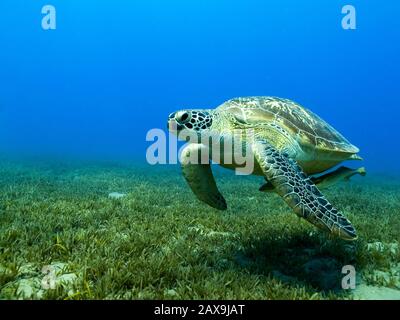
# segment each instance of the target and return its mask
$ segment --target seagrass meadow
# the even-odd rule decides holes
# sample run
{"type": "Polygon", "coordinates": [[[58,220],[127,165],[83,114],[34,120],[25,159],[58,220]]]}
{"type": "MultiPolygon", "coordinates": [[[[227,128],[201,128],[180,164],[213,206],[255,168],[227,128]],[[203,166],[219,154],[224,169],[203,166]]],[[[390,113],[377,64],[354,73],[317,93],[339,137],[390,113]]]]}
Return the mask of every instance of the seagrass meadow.
{"type": "Polygon", "coordinates": [[[178,166],[151,166],[137,162],[121,162],[33,159],[26,161],[2,158],[0,164],[0,299],[400,299],[400,178],[368,172],[367,177],[357,177],[324,190],[324,194],[352,221],[358,232],[359,239],[353,242],[334,239],[297,217],[277,194],[259,192],[258,188],[263,182],[261,177],[235,176],[233,172],[214,168],[218,183],[228,202],[228,211],[221,212],[204,205],[194,197],[181,175],[178,166]],[[346,265],[354,266],[356,273],[356,290],[342,290],[342,268],[346,265]]]}

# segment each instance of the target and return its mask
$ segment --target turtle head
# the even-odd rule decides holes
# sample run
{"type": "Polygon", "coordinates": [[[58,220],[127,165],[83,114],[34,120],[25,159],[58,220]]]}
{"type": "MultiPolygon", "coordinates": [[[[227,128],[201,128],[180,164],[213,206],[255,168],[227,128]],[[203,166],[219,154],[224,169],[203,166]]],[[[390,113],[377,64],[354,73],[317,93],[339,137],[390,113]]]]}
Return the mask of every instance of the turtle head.
{"type": "Polygon", "coordinates": [[[195,133],[200,134],[204,131],[209,129],[212,125],[212,116],[211,112],[204,110],[181,110],[170,114],[168,120],[168,130],[174,134],[178,134],[184,130],[195,133]]]}

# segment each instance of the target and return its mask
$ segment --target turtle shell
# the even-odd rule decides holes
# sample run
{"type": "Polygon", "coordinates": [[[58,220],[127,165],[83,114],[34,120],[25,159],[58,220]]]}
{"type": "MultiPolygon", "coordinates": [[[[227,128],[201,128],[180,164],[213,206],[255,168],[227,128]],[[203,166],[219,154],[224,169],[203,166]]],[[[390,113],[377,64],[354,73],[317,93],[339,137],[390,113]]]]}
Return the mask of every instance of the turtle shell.
{"type": "Polygon", "coordinates": [[[237,126],[251,128],[275,126],[293,137],[304,147],[312,148],[320,152],[324,152],[332,154],[356,154],[359,150],[330,125],[314,113],[291,100],[274,97],[247,97],[243,98],[237,98],[227,101],[218,108],[223,109],[233,116],[233,120],[237,126]]]}

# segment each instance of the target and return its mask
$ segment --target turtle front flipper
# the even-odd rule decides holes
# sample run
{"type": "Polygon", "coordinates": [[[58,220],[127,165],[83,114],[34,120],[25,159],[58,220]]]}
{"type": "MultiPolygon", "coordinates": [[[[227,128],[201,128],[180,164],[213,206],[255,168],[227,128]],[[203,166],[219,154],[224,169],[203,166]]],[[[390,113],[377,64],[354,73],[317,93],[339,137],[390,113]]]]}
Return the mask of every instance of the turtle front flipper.
{"type": "Polygon", "coordinates": [[[196,144],[188,144],[183,150],[181,154],[180,159],[183,175],[191,189],[198,199],[206,203],[212,207],[219,210],[226,210],[227,206],[226,201],[218,189],[211,169],[210,161],[207,159],[206,163],[201,163],[201,155],[208,155],[207,149],[204,145],[196,144]],[[193,159],[197,160],[193,163],[193,159]]]}
{"type": "Polygon", "coordinates": [[[266,177],[272,184],[277,192],[295,212],[299,216],[305,219],[316,226],[346,240],[354,240],[357,238],[355,230],[349,221],[336,209],[328,201],[320,192],[313,182],[304,173],[294,160],[290,159],[287,155],[281,153],[265,140],[256,140],[253,145],[253,152],[256,159],[266,177]]]}

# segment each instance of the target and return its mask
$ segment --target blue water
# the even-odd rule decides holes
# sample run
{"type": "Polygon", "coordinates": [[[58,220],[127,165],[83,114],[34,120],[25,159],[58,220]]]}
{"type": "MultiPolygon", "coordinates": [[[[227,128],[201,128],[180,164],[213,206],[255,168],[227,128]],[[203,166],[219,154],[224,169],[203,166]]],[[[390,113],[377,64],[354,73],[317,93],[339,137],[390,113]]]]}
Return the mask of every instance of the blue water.
{"type": "Polygon", "coordinates": [[[342,1],[288,0],[180,0],[93,1],[63,0],[0,0],[0,151],[2,155],[47,155],[107,158],[144,158],[149,143],[144,140],[150,128],[165,128],[168,113],[181,108],[212,108],[233,97],[255,95],[274,95],[292,99],[309,108],[330,123],[359,148],[368,168],[376,170],[397,171],[400,155],[398,126],[400,115],[399,78],[400,70],[400,5],[399,1],[357,0],[342,1]],[[56,7],[57,29],[44,31],[41,26],[41,7],[50,3],[56,7]],[[348,3],[356,8],[357,30],[343,30],[341,8],[348,3]]]}

